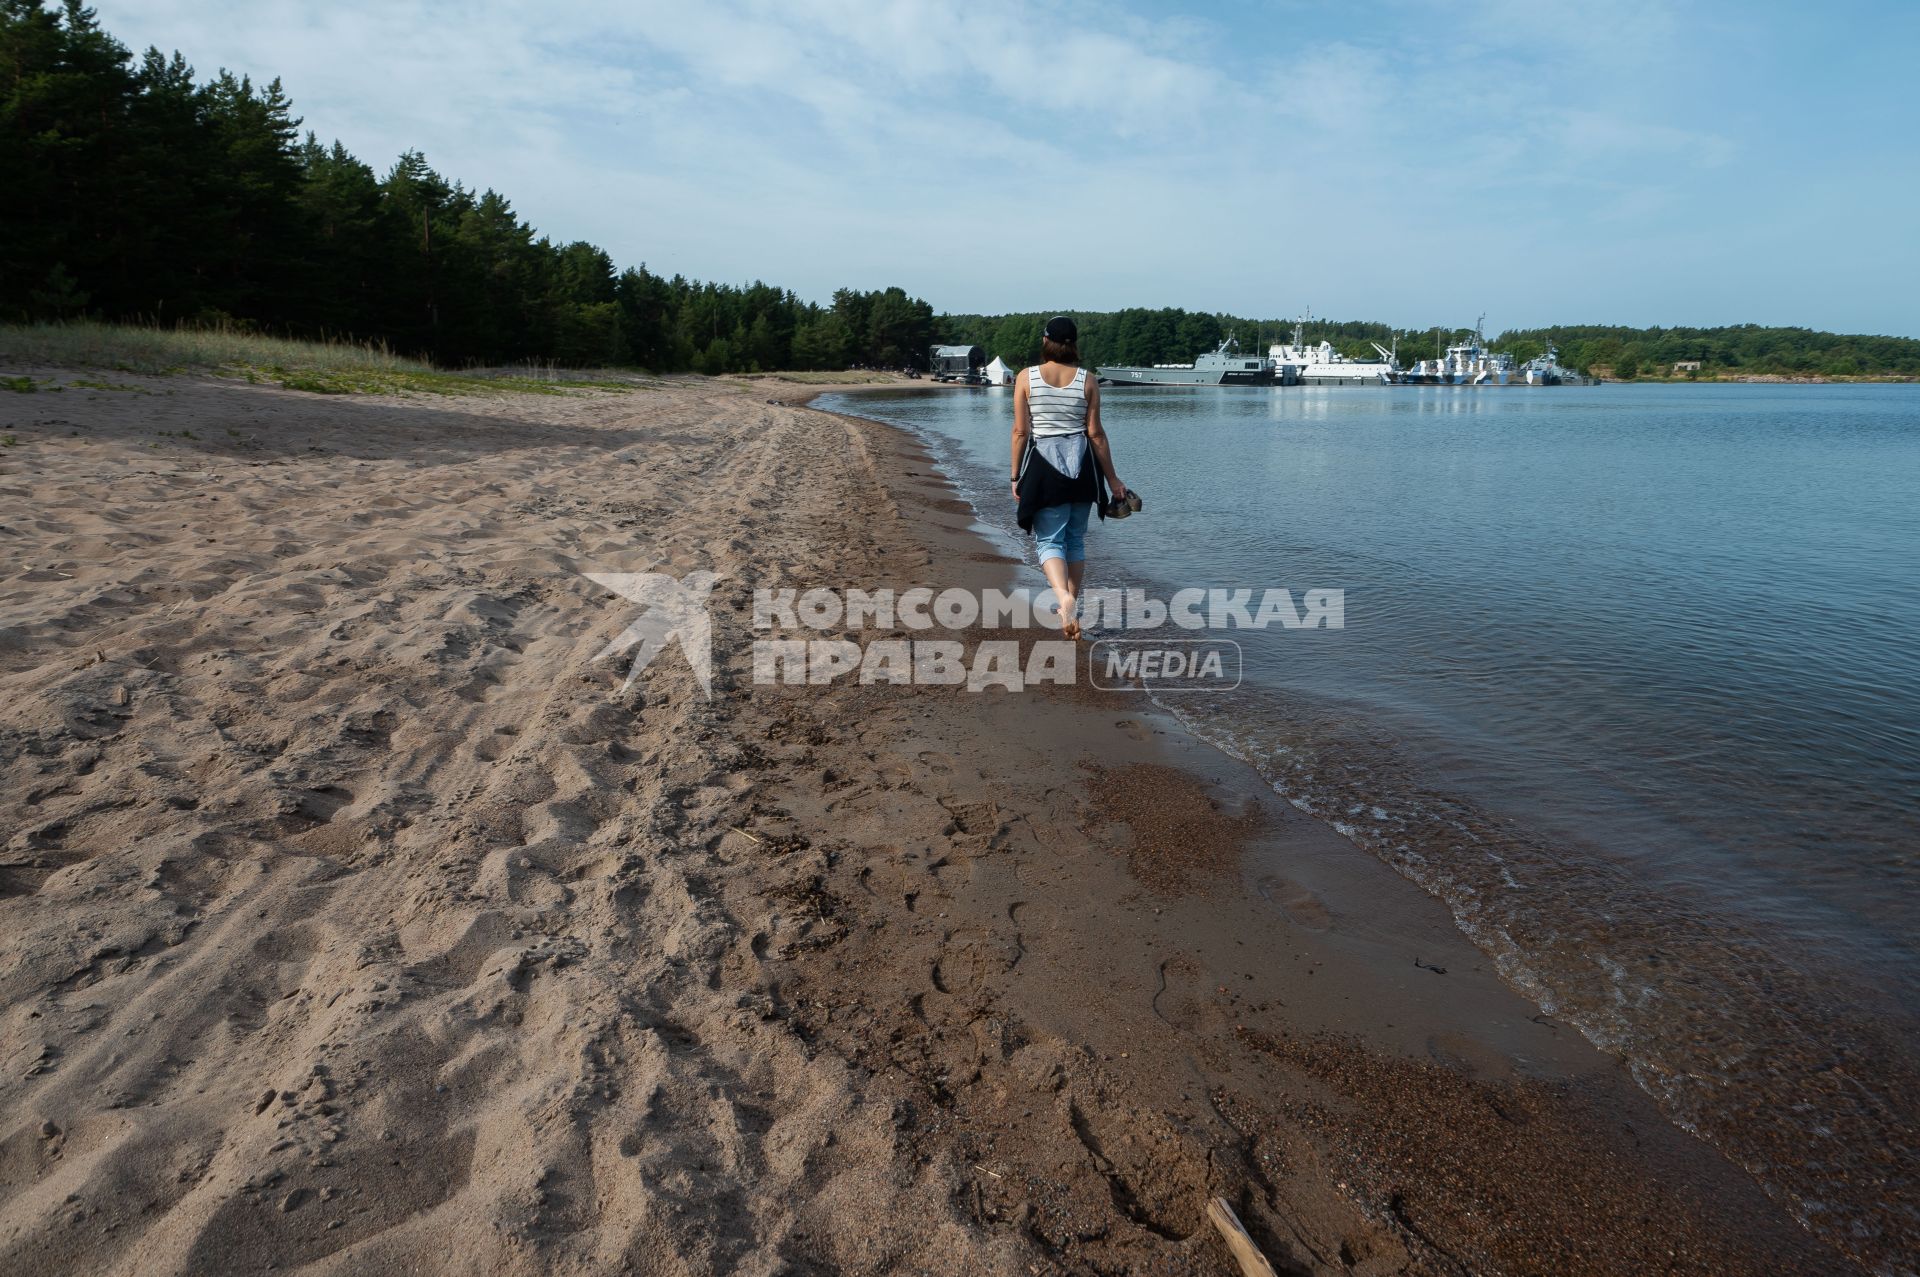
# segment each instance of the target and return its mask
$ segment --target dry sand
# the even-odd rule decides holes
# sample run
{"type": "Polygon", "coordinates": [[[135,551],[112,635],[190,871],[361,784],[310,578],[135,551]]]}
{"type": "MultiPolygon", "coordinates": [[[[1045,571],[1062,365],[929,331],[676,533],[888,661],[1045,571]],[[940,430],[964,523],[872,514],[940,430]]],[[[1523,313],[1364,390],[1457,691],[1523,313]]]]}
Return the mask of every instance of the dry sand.
{"type": "Polygon", "coordinates": [[[1507,990],[1432,902],[1124,694],[752,686],[748,602],[756,585],[982,585],[1007,575],[921,452],[889,429],[800,407],[808,388],[687,380],[633,393],[454,399],[327,398],[220,380],[113,378],[133,388],[0,398],[0,706],[0,1273],[1231,1273],[1203,1207],[1224,1194],[1282,1273],[1775,1273],[1836,1267],[1731,1165],[1665,1123],[1616,1066],[1507,990]],[[671,651],[626,691],[622,663],[592,659],[634,611],[581,572],[717,571],[713,699],[671,651]]]}

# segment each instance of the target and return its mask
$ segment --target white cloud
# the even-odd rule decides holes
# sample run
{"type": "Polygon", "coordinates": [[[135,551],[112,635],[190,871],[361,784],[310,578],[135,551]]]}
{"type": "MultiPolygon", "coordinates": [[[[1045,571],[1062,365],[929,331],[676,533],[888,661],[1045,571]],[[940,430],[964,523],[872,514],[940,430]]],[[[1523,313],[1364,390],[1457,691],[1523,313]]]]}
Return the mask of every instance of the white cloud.
{"type": "Polygon", "coordinates": [[[719,279],[768,278],[818,298],[837,285],[898,282],[954,309],[1170,303],[1284,314],[1309,297],[1323,309],[1423,322],[1439,308],[1508,308],[1519,322],[1544,318],[1567,286],[1530,279],[1508,263],[1603,258],[1606,245],[1656,258],[1684,243],[1705,271],[1720,251],[1694,233],[1701,222],[1728,219],[1727,193],[1776,156],[1749,143],[1760,106],[1742,111],[1693,90],[1705,69],[1737,68],[1758,40],[1742,11],[1641,0],[1592,0],[1573,22],[1532,0],[1384,0],[1372,6],[1288,5],[1193,19],[1107,6],[1076,9],[987,0],[959,9],[895,0],[724,0],[698,4],[596,0],[549,12],[506,1],[307,5],[286,0],[100,0],[104,25],[130,42],[181,48],[205,75],[220,65],[281,77],[310,126],[383,169],[402,148],[417,147],[446,175],[503,191],[545,234],[598,241],[620,260],[719,279]]]}

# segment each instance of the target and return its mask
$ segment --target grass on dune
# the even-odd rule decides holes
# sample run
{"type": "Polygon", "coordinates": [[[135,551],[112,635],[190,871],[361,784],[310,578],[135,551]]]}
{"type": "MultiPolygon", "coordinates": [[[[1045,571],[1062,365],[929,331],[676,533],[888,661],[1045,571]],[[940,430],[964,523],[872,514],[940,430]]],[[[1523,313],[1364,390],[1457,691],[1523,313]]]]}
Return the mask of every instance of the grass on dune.
{"type": "Polygon", "coordinates": [[[784,371],[732,374],[735,378],[743,380],[772,380],[804,384],[834,384],[841,385],[854,384],[885,383],[904,380],[899,374],[873,371],[850,371],[784,371]]]}
{"type": "Polygon", "coordinates": [[[419,393],[450,395],[485,395],[511,392],[560,395],[588,389],[624,393],[647,387],[632,382],[553,378],[531,375],[458,373],[435,371],[324,369],[251,366],[216,370],[219,374],[242,377],[251,382],[270,381],[289,389],[322,394],[386,394],[419,393]]]}
{"type": "Polygon", "coordinates": [[[292,367],[328,371],[434,371],[428,362],[399,355],[382,345],[344,340],[304,341],[260,335],[231,327],[164,327],[77,321],[0,326],[0,357],[16,364],[98,368],[162,375],[192,368],[255,367],[292,367]]]}
{"type": "MultiPolygon", "coordinates": [[[[0,326],[0,366],[106,369],[127,373],[167,375],[193,370],[320,394],[403,394],[481,395],[507,393],[565,394],[589,389],[622,392],[648,387],[649,381],[627,375],[618,380],[563,376],[556,367],[532,365],[513,370],[443,371],[426,361],[397,354],[383,344],[334,339],[307,341],[267,336],[230,327],[172,328],[79,321],[0,326]]],[[[31,378],[9,376],[4,388],[27,393],[35,389],[31,378]]],[[[96,389],[134,389],[107,382],[75,382],[96,389]]]]}

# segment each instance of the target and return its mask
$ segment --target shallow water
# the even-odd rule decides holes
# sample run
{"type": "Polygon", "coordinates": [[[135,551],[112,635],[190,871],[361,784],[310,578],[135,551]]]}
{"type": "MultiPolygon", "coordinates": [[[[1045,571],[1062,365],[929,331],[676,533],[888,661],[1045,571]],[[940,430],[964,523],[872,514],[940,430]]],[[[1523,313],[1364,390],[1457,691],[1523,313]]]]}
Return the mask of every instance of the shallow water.
{"type": "MultiPolygon", "coordinates": [[[[1345,590],[1345,629],[1241,632],[1248,682],[1233,692],[1163,698],[1200,734],[1256,765],[1280,792],[1447,901],[1462,928],[1543,1008],[1624,1057],[1671,1114],[1750,1168],[1813,1227],[1881,1271],[1901,1271],[1920,1233],[1914,1178],[1920,1069],[1920,386],[1607,386],[1584,388],[1374,387],[1107,391],[1105,414],[1122,476],[1145,494],[1146,514],[1089,534],[1090,584],[1345,590]]],[[[1008,391],[849,395],[820,405],[892,421],[920,433],[987,523],[1016,538],[1006,490],[1008,391]]]]}

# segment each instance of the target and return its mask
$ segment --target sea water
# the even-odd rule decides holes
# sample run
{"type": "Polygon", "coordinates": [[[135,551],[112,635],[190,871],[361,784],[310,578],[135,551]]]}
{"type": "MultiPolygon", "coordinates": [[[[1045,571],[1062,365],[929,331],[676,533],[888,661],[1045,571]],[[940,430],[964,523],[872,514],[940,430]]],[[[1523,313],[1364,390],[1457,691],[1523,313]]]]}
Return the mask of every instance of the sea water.
{"type": "MultiPolygon", "coordinates": [[[[1280,793],[1440,898],[1514,986],[1624,1060],[1674,1119],[1716,1143],[1817,1230],[1887,1272],[1920,1233],[1914,1179],[1920,1118],[1920,386],[1686,385],[1111,389],[1102,395],[1118,471],[1146,500],[1143,515],[1089,533],[1089,585],[1179,588],[1344,589],[1345,627],[1239,632],[1247,680],[1234,691],[1161,697],[1196,732],[1256,766],[1280,793]]],[[[1017,540],[1007,482],[1011,391],[949,390],[843,395],[819,405],[904,425],[924,439],[985,524],[1017,540]]]]}

